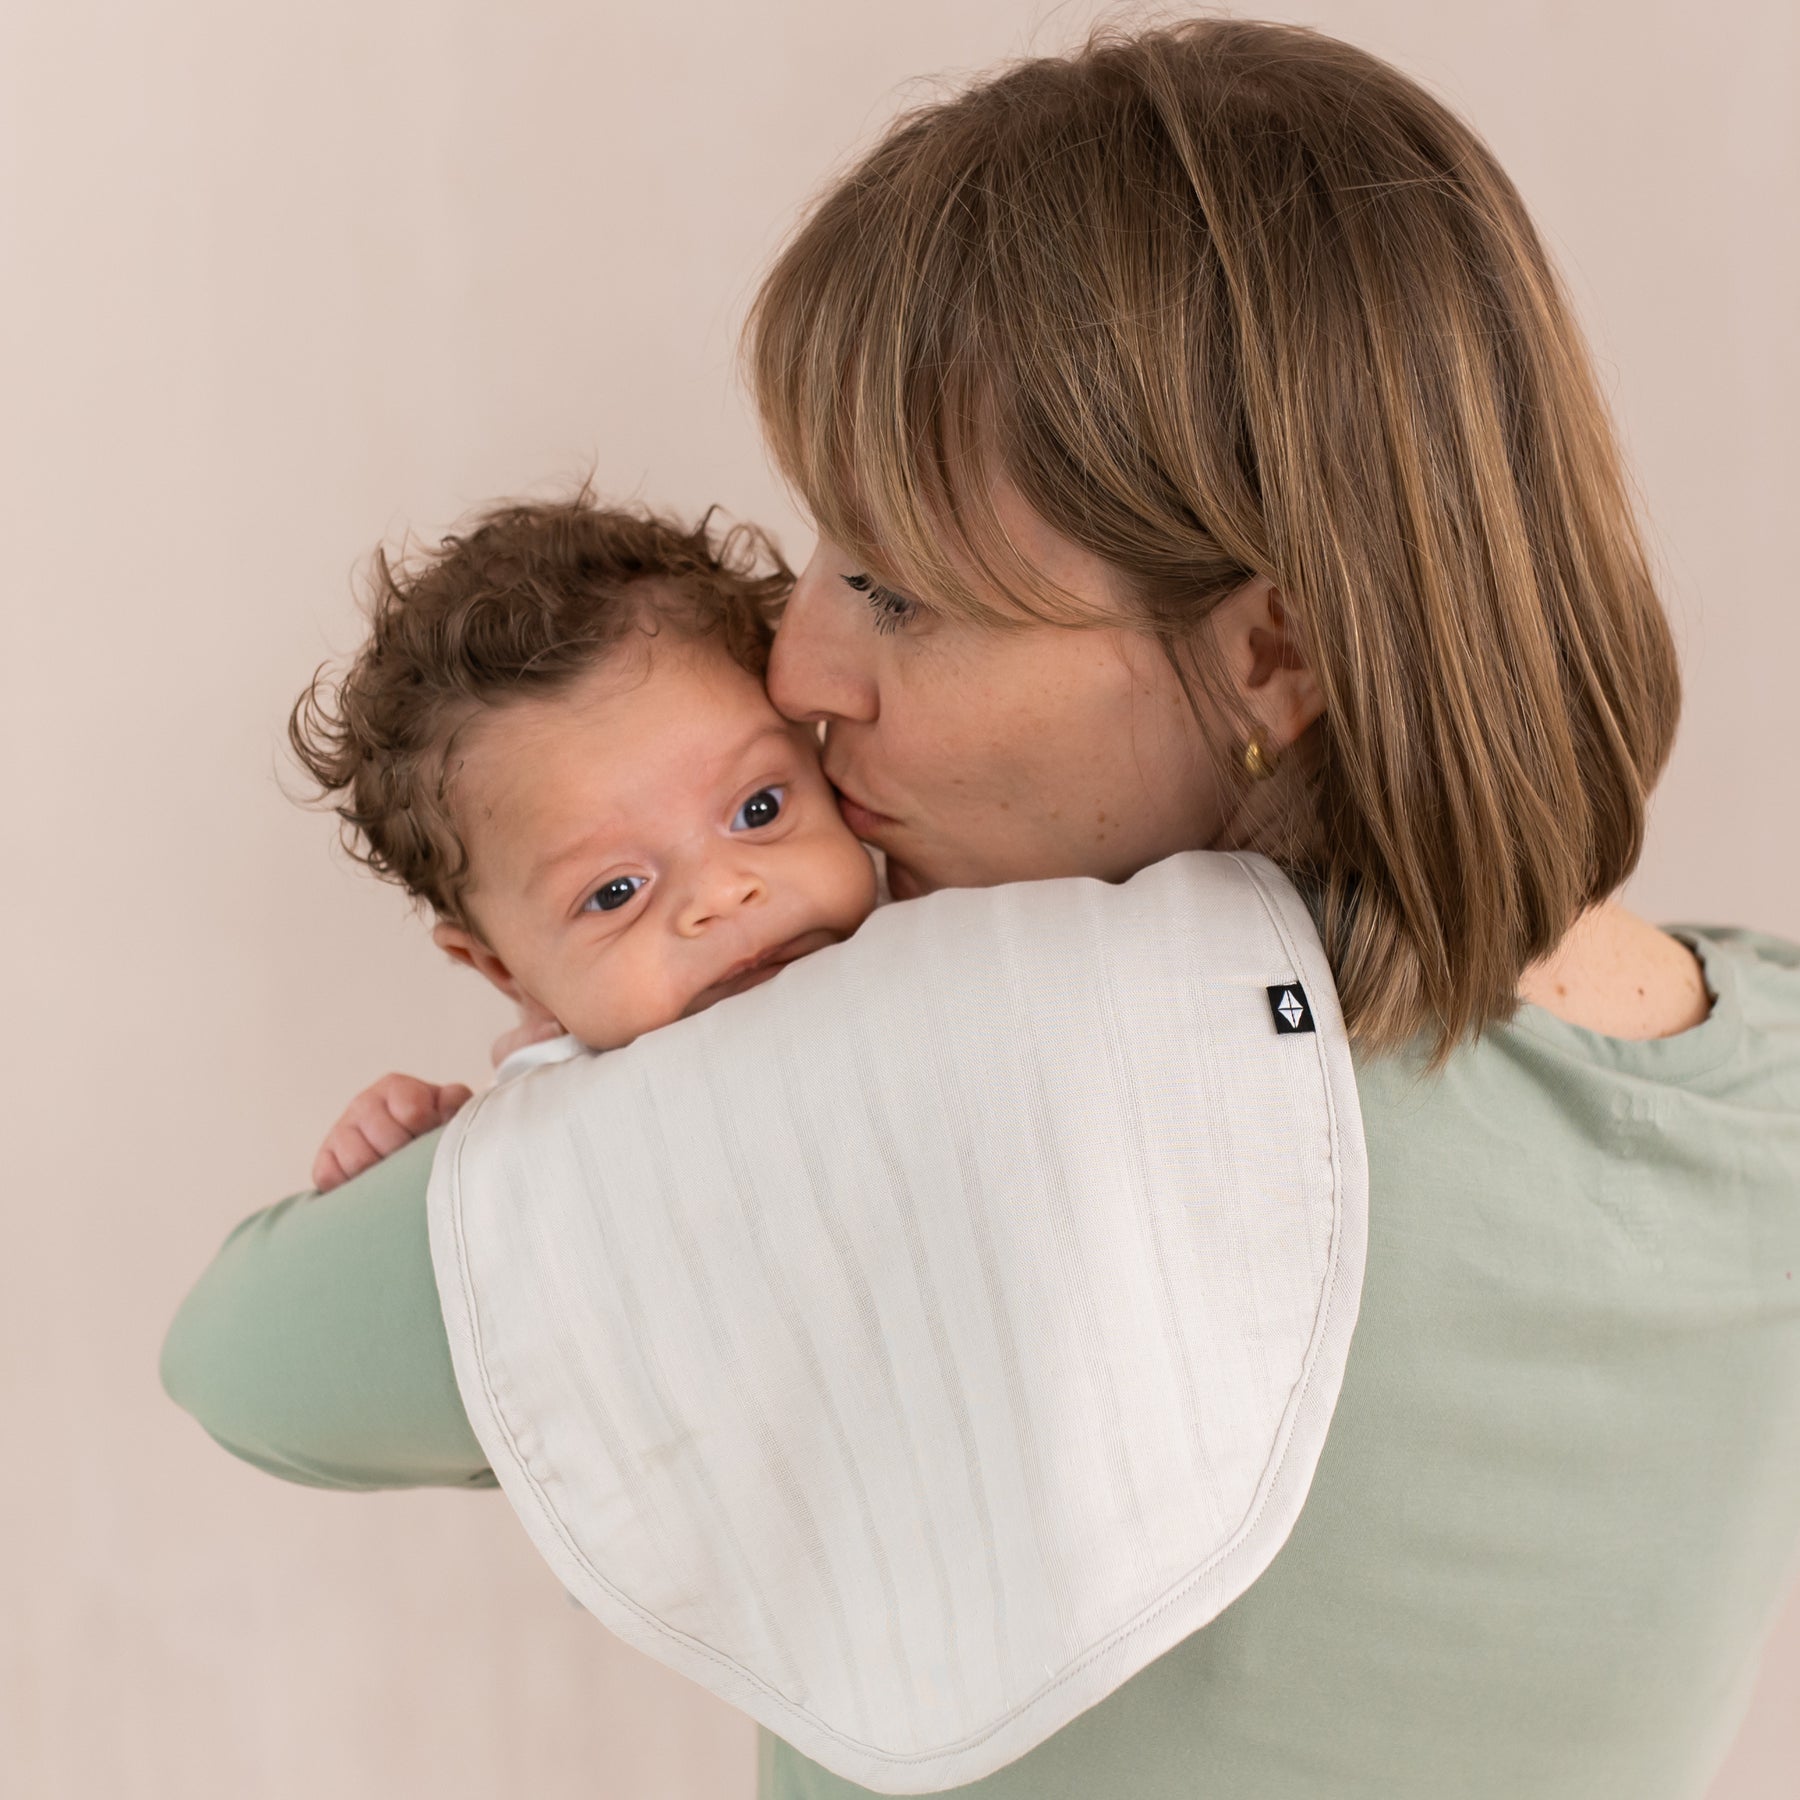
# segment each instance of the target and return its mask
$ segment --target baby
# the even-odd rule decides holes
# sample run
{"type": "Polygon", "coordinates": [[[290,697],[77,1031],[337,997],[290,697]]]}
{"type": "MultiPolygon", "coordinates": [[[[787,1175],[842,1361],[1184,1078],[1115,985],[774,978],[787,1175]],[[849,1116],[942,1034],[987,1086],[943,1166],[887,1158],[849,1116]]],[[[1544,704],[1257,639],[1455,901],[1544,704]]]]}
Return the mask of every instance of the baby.
{"type": "MultiPolygon", "coordinates": [[[[598,507],[585,489],[567,502],[495,506],[422,561],[396,564],[375,553],[369,638],[335,685],[316,678],[294,708],[288,735],[301,761],[345,822],[351,853],[430,907],[434,942],[523,1007],[595,1050],[609,1049],[769,979],[786,963],[850,936],[876,905],[877,877],[871,857],[845,824],[819,764],[815,730],[783,720],[763,691],[771,619],[792,578],[763,536],[744,526],[723,536],[646,513],[598,507]]],[[[360,1095],[324,1142],[312,1174],[317,1189],[331,1188],[449,1118],[470,1093],[391,1074],[360,1095]]]]}

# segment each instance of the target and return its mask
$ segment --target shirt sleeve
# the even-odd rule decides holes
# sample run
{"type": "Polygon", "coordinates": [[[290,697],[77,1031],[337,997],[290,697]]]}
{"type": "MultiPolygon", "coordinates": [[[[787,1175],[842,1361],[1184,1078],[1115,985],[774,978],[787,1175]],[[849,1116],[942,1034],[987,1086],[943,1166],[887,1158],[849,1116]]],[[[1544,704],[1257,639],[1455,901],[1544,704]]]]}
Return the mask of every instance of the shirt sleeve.
{"type": "Polygon", "coordinates": [[[496,1486],[457,1391],[431,1262],[425,1209],[428,1180],[439,1133],[432,1132],[327,1194],[299,1193],[249,1216],[234,1229],[179,1309],[164,1342],[159,1373],[166,1393],[226,1449],[257,1468],[297,1483],[346,1490],[426,1486],[496,1486]]]}

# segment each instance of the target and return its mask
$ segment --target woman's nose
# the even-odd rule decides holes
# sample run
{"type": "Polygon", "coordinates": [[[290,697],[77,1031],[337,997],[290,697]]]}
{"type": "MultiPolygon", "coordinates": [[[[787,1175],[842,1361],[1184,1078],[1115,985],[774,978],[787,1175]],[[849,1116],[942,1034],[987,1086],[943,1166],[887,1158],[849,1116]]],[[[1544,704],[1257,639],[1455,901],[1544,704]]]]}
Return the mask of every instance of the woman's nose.
{"type": "Polygon", "coordinates": [[[734,859],[719,859],[700,871],[677,914],[676,927],[683,936],[697,936],[746,908],[761,904],[768,899],[768,884],[757,870],[734,859]]]}
{"type": "Polygon", "coordinates": [[[879,691],[873,668],[873,636],[856,613],[857,600],[832,573],[810,568],[800,575],[785,607],[772,648],[765,684],[775,708],[793,721],[814,722],[842,719],[871,723],[879,713],[879,691]]]}

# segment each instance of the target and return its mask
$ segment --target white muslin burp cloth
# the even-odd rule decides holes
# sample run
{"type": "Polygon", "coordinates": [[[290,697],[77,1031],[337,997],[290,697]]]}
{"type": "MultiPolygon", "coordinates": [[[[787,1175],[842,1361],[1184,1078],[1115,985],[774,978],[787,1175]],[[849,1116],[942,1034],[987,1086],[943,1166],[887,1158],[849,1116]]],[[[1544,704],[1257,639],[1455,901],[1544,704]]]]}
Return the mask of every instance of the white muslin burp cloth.
{"type": "Polygon", "coordinates": [[[942,893],[879,910],[853,939],[794,964],[768,983],[611,1053],[543,1065],[468,1105],[443,1134],[428,1194],[432,1253],[456,1375],[476,1436],[533,1542],[566,1587],[614,1633],[750,1714],[835,1774],[885,1793],[920,1793],[970,1782],[1018,1758],[1215,1616],[1268,1567],[1301,1511],[1338,1395],[1360,1294],[1367,1224],[1367,1172],[1352,1063],[1329,968],[1303,900],[1272,862],[1254,853],[1185,853],[1117,885],[1074,878],[942,893]]]}

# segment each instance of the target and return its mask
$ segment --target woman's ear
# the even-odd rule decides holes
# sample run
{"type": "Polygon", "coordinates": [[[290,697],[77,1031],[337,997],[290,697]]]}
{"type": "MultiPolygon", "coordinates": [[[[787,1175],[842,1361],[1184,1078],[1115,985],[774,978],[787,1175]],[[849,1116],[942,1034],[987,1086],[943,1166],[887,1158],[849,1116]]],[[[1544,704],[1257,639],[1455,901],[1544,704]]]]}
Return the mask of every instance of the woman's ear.
{"type": "Polygon", "coordinates": [[[439,922],[432,929],[433,942],[455,961],[475,970],[515,1003],[525,1006],[529,999],[519,987],[505,964],[478,938],[463,928],[448,922],[439,922]]]}
{"type": "Polygon", "coordinates": [[[1255,577],[1229,596],[1217,610],[1221,645],[1229,665],[1255,709],[1271,729],[1276,750],[1296,740],[1324,711],[1324,700],[1317,680],[1288,627],[1288,612],[1281,592],[1267,577],[1255,577]]]}

